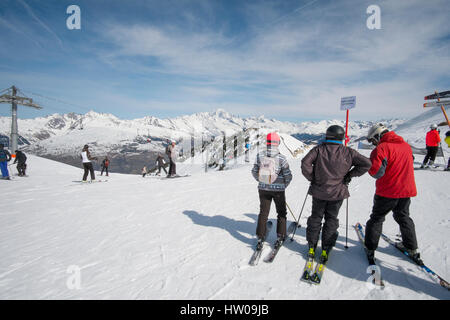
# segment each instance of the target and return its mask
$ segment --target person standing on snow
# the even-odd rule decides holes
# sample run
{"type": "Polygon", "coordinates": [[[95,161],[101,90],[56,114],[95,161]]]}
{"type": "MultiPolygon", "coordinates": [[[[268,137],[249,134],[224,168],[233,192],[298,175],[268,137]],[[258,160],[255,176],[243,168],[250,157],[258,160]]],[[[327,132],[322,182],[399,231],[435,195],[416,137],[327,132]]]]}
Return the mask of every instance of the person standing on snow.
{"type": "Polygon", "coordinates": [[[335,245],[338,235],[337,231],[339,226],[338,214],[344,199],[349,197],[348,185],[353,177],[358,177],[363,175],[369,170],[371,163],[369,159],[351,148],[344,146],[343,141],[345,138],[345,129],[337,125],[332,125],[326,131],[326,139],[319,145],[313,148],[301,161],[301,167],[302,173],[311,184],[308,193],[313,197],[311,215],[308,219],[307,223],[306,236],[309,248],[308,255],[314,257],[321,230],[322,228],[322,251],[321,259],[325,262],[328,258],[328,254],[335,245]],[[322,227],[322,221],[325,217],[325,221],[322,227]]]}
{"type": "Polygon", "coordinates": [[[97,158],[91,156],[88,145],[85,145],[82,150],[81,157],[84,169],[83,182],[86,182],[88,174],[90,171],[91,181],[95,181],[95,175],[93,166],[91,160],[97,160],[97,158]]]}
{"type": "Polygon", "coordinates": [[[109,176],[109,174],[108,170],[110,162],[107,156],[106,156],[104,160],[103,160],[101,165],[102,169],[101,172],[101,176],[102,176],[104,171],[106,171],[106,176],[109,176]]]}
{"type": "Polygon", "coordinates": [[[438,130],[436,129],[438,128],[437,124],[432,124],[430,127],[431,130],[427,133],[426,138],[426,145],[427,153],[424,159],[423,163],[420,168],[428,168],[428,167],[433,165],[438,151],[439,144],[441,141],[440,135],[438,130]]]}
{"type": "MultiPolygon", "coordinates": [[[[450,131],[447,131],[446,134],[445,142],[446,142],[449,148],[450,148],[450,131]]],[[[448,165],[447,163],[447,168],[443,169],[446,171],[450,171],[450,158],[449,156],[448,165]]]]}
{"type": "Polygon", "coordinates": [[[27,165],[26,164],[27,157],[26,156],[23,152],[19,150],[15,150],[16,157],[13,163],[14,164],[16,164],[18,161],[17,168],[18,174],[19,176],[23,176],[27,175],[25,173],[27,165]]]}
{"type": "Polygon", "coordinates": [[[2,175],[2,179],[10,180],[10,178],[8,168],[8,163],[11,159],[11,155],[8,150],[4,149],[4,144],[1,144],[0,142],[0,167],[2,175]]]}
{"type": "Polygon", "coordinates": [[[162,168],[167,175],[167,170],[165,168],[166,163],[162,154],[160,153],[158,153],[158,155],[156,159],[156,163],[158,170],[157,175],[160,175],[161,171],[162,168]]]}
{"type": "Polygon", "coordinates": [[[286,217],[287,213],[286,208],[285,191],[292,179],[292,175],[286,157],[280,153],[278,147],[280,143],[280,138],[278,134],[274,132],[268,134],[266,138],[267,149],[257,155],[255,163],[251,172],[253,176],[259,183],[258,188],[260,203],[260,210],[257,224],[256,233],[258,240],[257,248],[262,247],[266,232],[266,225],[270,210],[272,199],[275,203],[277,214],[277,245],[282,244],[286,237],[286,217]]]}
{"type": "Polygon", "coordinates": [[[176,152],[175,141],[172,141],[170,145],[166,147],[166,154],[168,155],[169,159],[169,172],[167,176],[168,177],[174,177],[176,174],[176,152]]]}
{"type": "Polygon", "coordinates": [[[148,173],[148,171],[146,166],[145,165],[142,169],[142,172],[141,172],[143,179],[148,173]]]}
{"type": "Polygon", "coordinates": [[[411,201],[411,197],[415,197],[417,193],[414,175],[413,158],[411,147],[406,143],[402,137],[397,135],[394,131],[389,131],[383,124],[379,123],[371,127],[368,132],[367,139],[371,143],[376,147],[371,153],[370,158],[373,163],[368,173],[376,179],[376,189],[372,211],[370,218],[366,224],[365,246],[366,246],[369,259],[374,260],[374,255],[378,245],[383,223],[387,214],[392,210],[394,219],[399,225],[402,238],[402,244],[412,258],[421,263],[420,255],[417,251],[418,246],[416,236],[415,225],[410,216],[409,208],[411,201]]]}

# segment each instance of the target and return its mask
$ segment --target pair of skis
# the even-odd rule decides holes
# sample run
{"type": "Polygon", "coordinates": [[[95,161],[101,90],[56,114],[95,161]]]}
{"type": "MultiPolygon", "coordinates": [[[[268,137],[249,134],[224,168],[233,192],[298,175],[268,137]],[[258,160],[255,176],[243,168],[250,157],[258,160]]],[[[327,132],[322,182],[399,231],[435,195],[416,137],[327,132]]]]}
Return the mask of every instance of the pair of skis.
{"type": "MultiPolygon", "coordinates": [[[[264,260],[264,262],[269,263],[273,262],[279,250],[282,246],[284,242],[280,239],[277,239],[271,251],[264,260]]],[[[261,257],[264,245],[264,242],[259,242],[261,243],[258,243],[252,256],[249,262],[250,265],[255,266],[257,265],[261,257]]],[[[286,238],[292,233],[295,231],[296,227],[296,223],[292,222],[289,226],[287,230],[287,234],[286,238]]],[[[265,239],[267,239],[267,237],[273,225],[272,221],[268,221],[266,225],[266,232],[265,239]]]]}
{"type": "Polygon", "coordinates": [[[326,264],[328,260],[328,253],[325,254],[327,255],[321,255],[317,264],[316,265],[314,272],[313,271],[314,261],[315,257],[313,253],[309,252],[307,260],[300,280],[306,282],[318,285],[321,281],[326,267],[326,264]]]}
{"type": "MultiPolygon", "coordinates": [[[[382,233],[381,236],[384,240],[404,254],[407,257],[414,263],[436,283],[448,290],[450,290],[450,284],[445,280],[424,264],[422,260],[412,256],[409,253],[401,243],[393,240],[386,235],[382,233]]],[[[368,259],[369,265],[376,265],[375,259],[371,259],[371,257],[367,254],[367,250],[364,244],[364,236],[362,224],[358,223],[354,226],[359,238],[362,243],[367,255],[368,259]]],[[[384,287],[384,282],[379,274],[377,275],[374,274],[373,281],[374,284],[379,286],[384,287]]]]}

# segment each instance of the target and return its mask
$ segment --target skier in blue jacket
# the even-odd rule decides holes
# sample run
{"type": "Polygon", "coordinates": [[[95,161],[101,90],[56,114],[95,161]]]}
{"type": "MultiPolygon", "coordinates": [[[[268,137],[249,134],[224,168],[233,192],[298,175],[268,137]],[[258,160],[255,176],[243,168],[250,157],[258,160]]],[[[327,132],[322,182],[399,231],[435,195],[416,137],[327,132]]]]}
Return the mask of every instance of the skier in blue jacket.
{"type": "Polygon", "coordinates": [[[11,155],[8,150],[4,149],[4,144],[0,144],[0,167],[2,175],[2,178],[5,179],[9,180],[10,178],[8,170],[8,163],[11,159],[11,155]]]}

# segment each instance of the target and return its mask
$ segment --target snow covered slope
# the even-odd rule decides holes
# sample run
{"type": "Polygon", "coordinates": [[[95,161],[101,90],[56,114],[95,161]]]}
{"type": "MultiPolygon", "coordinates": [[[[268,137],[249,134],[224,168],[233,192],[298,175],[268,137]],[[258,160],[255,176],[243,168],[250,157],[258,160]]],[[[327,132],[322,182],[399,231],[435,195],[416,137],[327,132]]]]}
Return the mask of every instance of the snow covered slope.
{"type": "MultiPolygon", "coordinates": [[[[430,129],[430,125],[434,123],[439,124],[446,120],[444,115],[440,108],[431,108],[421,113],[417,116],[401,124],[396,128],[396,132],[403,136],[409,143],[415,146],[425,148],[425,140],[426,134],[430,129]]],[[[441,139],[445,138],[445,133],[449,130],[448,126],[441,126],[439,128],[441,132],[441,139]]],[[[446,112],[448,116],[450,113],[450,107],[446,107],[446,112]]]]}
{"type": "MultiPolygon", "coordinates": [[[[435,284],[415,266],[381,240],[377,255],[386,285],[384,290],[374,289],[368,283],[367,263],[363,250],[351,225],[359,221],[364,224],[370,215],[375,180],[367,175],[351,181],[349,205],[349,249],[345,250],[345,207],[341,208],[339,237],[320,286],[312,286],[299,281],[301,269],[305,262],[306,243],[304,226],[311,210],[311,201],[309,197],[294,242],[287,242],[271,265],[262,261],[255,268],[247,265],[255,242],[254,236],[259,205],[256,183],[250,173],[252,162],[238,166],[234,170],[203,172],[202,167],[180,165],[179,173],[190,171],[192,176],[178,179],[143,178],[138,175],[111,174],[106,183],[79,184],[83,170],[53,161],[29,155],[29,177],[0,182],[0,193],[4,202],[0,215],[0,299],[265,299],[450,299],[449,292],[435,284]]],[[[412,200],[411,213],[416,225],[420,251],[425,262],[445,279],[450,280],[449,249],[450,220],[448,216],[448,172],[416,171],[416,178],[419,194],[412,200]]],[[[294,178],[287,191],[287,201],[297,217],[308,187],[300,172],[300,158],[289,157],[294,178]]],[[[392,236],[398,233],[397,225],[389,214],[383,231],[392,236]]],[[[273,208],[269,218],[276,223],[276,215],[273,208]]],[[[276,236],[272,230],[268,240],[273,243],[276,236]]],[[[289,222],[295,218],[288,213],[289,222]]]]}

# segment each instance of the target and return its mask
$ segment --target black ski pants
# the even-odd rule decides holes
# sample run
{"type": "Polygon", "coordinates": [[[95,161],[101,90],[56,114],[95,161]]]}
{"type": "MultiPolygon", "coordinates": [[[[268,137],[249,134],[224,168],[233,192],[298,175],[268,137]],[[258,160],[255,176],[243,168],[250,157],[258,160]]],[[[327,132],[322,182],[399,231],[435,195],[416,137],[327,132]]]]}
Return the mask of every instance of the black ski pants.
{"type": "Polygon", "coordinates": [[[103,175],[104,170],[106,172],[106,176],[109,176],[108,170],[108,166],[103,166],[101,171],[101,175],[103,175]]]}
{"type": "Polygon", "coordinates": [[[170,163],[169,164],[169,171],[168,175],[176,175],[176,163],[170,159],[169,158],[170,163]]]}
{"type": "Polygon", "coordinates": [[[430,165],[434,163],[438,150],[438,146],[434,147],[427,146],[426,149],[427,149],[427,153],[424,159],[423,164],[424,165],[426,165],[430,159],[430,165]]]}
{"type": "Polygon", "coordinates": [[[26,167],[27,167],[26,163],[22,162],[19,162],[17,165],[17,169],[19,176],[25,176],[26,174],[26,167]]]}
{"type": "Polygon", "coordinates": [[[86,181],[87,179],[88,174],[90,171],[91,179],[91,180],[95,180],[95,175],[93,166],[91,162],[87,163],[83,163],[84,170],[83,181],[86,181]]]}
{"type": "Polygon", "coordinates": [[[329,250],[335,246],[338,234],[337,232],[339,225],[338,214],[344,200],[339,200],[331,201],[323,200],[313,197],[311,216],[308,218],[307,223],[306,236],[309,246],[316,248],[320,236],[321,228],[322,230],[322,249],[329,250]],[[322,221],[325,217],[325,221],[322,228],[322,221]]]}
{"type": "Polygon", "coordinates": [[[286,208],[285,191],[273,191],[259,190],[260,208],[256,230],[256,234],[258,238],[264,238],[266,231],[266,225],[268,218],[272,199],[275,203],[277,215],[277,237],[286,237],[286,217],[287,213],[286,208]]]}
{"type": "Polygon", "coordinates": [[[162,173],[161,172],[161,170],[162,168],[167,175],[167,171],[164,166],[164,165],[158,165],[158,174],[162,173]]]}
{"type": "Polygon", "coordinates": [[[382,226],[386,216],[391,211],[393,211],[393,218],[399,225],[402,237],[403,245],[408,249],[414,250],[418,248],[415,229],[415,225],[413,221],[410,217],[409,208],[411,202],[410,198],[401,198],[397,199],[393,198],[388,198],[375,195],[374,198],[374,203],[371,216],[366,225],[365,245],[368,250],[376,250],[378,246],[379,241],[382,231],[382,226]]]}

